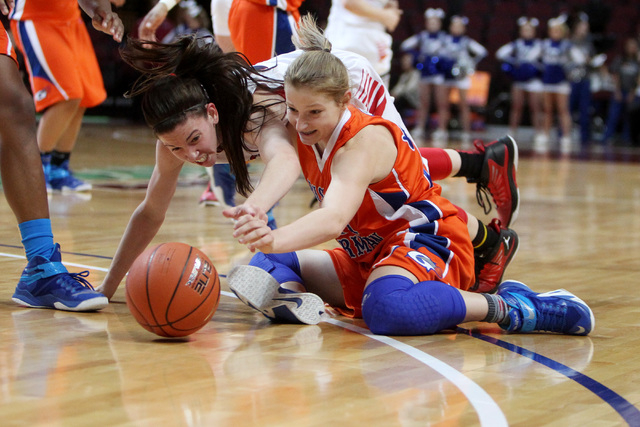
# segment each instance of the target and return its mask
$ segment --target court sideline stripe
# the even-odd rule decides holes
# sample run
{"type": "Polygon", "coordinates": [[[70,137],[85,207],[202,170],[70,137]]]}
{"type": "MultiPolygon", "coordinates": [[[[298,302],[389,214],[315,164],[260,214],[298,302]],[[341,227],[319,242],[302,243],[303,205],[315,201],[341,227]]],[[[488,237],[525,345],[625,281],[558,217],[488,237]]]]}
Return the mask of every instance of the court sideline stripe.
{"type": "Polygon", "coordinates": [[[557,372],[578,383],[597,396],[610,406],[626,421],[628,425],[636,427],[640,425],[640,410],[620,395],[594,379],[565,365],[547,357],[524,348],[481,333],[458,327],[458,332],[498,346],[539,363],[557,372]]]}
{"type": "MultiPolygon", "coordinates": [[[[485,391],[463,374],[441,361],[413,347],[386,336],[373,335],[366,329],[332,319],[323,321],[361,334],[395,348],[431,367],[451,381],[465,394],[478,413],[482,425],[508,426],[505,416],[497,405],[485,391]],[[441,371],[433,366],[438,365],[444,369],[448,369],[447,373],[454,379],[457,375],[462,377],[461,382],[467,381],[471,387],[480,391],[479,395],[484,394],[486,402],[491,402],[495,405],[490,411],[489,415],[484,414],[484,407],[473,400],[465,393],[465,389],[441,371]]],[[[486,335],[457,327],[458,332],[498,346],[533,360],[573,380],[582,385],[612,407],[630,426],[640,427],[640,411],[633,405],[617,393],[595,380],[556,361],[529,350],[486,335]]],[[[67,265],[107,272],[109,269],[63,261],[67,265]]],[[[5,253],[0,252],[0,256],[4,256],[13,258],[26,259],[25,256],[5,253]]],[[[221,294],[233,298],[238,298],[231,292],[221,291],[221,294]]],[[[75,254],[85,256],[92,256],[88,254],[75,254]]],[[[13,247],[13,246],[0,244],[0,246],[13,247]]],[[[220,274],[221,279],[227,276],[220,274]]],[[[93,256],[99,258],[103,256],[93,256]]]]}
{"type": "Polygon", "coordinates": [[[360,334],[370,339],[376,340],[401,352],[415,359],[434,370],[455,385],[467,398],[479,417],[480,425],[485,426],[509,426],[504,414],[498,405],[486,391],[468,377],[454,368],[442,361],[414,347],[387,336],[372,334],[369,330],[334,319],[325,319],[322,321],[360,334]]]}

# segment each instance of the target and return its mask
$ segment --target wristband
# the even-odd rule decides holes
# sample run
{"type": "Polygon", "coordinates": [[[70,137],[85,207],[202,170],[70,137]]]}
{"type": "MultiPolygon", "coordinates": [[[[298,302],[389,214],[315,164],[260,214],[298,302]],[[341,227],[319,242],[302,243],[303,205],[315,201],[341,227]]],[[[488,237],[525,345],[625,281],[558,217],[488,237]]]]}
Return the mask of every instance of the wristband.
{"type": "Polygon", "coordinates": [[[158,2],[163,4],[168,8],[166,9],[170,10],[177,5],[176,4],[181,0],[161,0],[158,2]]]}

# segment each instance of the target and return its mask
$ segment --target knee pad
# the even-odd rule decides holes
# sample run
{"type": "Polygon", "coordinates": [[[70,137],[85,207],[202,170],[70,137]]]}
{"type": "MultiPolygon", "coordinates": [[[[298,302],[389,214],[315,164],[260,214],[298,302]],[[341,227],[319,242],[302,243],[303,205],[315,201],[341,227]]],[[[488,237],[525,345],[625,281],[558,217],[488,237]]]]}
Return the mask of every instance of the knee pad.
{"type": "Polygon", "coordinates": [[[298,258],[295,252],[275,254],[265,254],[260,252],[253,256],[249,264],[250,265],[261,268],[269,273],[281,284],[287,282],[293,282],[302,283],[300,266],[299,263],[298,258]]]}
{"type": "Polygon", "coordinates": [[[463,321],[466,314],[466,307],[463,299],[458,289],[438,281],[426,281],[415,284],[408,278],[398,275],[390,275],[376,279],[368,285],[363,294],[362,311],[364,321],[374,334],[389,335],[429,335],[455,326],[463,321]]]}

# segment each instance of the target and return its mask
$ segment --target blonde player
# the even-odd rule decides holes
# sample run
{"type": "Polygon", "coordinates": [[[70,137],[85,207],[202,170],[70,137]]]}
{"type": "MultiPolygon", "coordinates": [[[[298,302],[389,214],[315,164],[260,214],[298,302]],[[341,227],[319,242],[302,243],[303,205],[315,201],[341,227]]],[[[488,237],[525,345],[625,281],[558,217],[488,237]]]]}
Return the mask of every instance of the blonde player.
{"type": "Polygon", "coordinates": [[[304,176],[320,203],[320,208],[277,230],[271,230],[264,220],[246,214],[236,223],[234,236],[252,251],[259,250],[249,266],[238,266],[228,274],[229,285],[242,301],[271,319],[284,322],[318,323],[326,301],[345,315],[362,318],[373,333],[388,335],[421,335],[432,334],[468,321],[482,321],[496,323],[509,332],[546,331],[578,335],[588,334],[594,326],[593,313],[583,301],[563,290],[538,295],[520,282],[508,281],[501,284],[496,295],[465,292],[474,283],[473,249],[463,221],[458,217],[456,208],[441,195],[441,188],[432,181],[416,147],[405,131],[390,121],[364,113],[350,105],[351,92],[347,68],[331,51],[331,45],[314,26],[302,22],[299,38],[310,48],[290,65],[285,76],[287,118],[295,130],[296,147],[304,176]],[[306,249],[335,238],[341,247],[327,251],[306,249]]]}

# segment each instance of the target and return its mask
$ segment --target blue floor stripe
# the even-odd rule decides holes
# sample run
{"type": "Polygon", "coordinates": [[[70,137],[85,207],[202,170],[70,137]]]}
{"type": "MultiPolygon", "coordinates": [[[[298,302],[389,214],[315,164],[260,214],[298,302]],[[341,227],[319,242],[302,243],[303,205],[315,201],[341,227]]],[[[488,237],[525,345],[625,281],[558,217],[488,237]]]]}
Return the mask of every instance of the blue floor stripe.
{"type": "Polygon", "coordinates": [[[473,337],[498,346],[533,360],[575,381],[596,395],[609,405],[631,426],[640,426],[640,410],[624,398],[612,390],[595,380],[565,365],[534,352],[518,346],[487,335],[461,328],[457,328],[458,332],[469,335],[473,337]]]}

